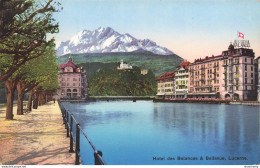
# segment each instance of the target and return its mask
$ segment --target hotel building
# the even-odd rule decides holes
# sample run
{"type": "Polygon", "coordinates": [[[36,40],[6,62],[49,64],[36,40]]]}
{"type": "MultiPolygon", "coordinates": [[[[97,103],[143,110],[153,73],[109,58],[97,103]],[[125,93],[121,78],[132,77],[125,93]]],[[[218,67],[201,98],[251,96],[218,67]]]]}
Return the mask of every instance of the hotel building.
{"type": "Polygon", "coordinates": [[[198,59],[189,65],[189,91],[188,98],[229,98],[233,100],[255,100],[255,82],[254,59],[254,53],[252,49],[242,48],[236,48],[236,50],[232,44],[230,44],[227,51],[223,51],[221,55],[209,57],[202,59],[198,59]]]}
{"type": "Polygon", "coordinates": [[[257,94],[257,101],[260,102],[260,56],[256,58],[255,61],[255,87],[257,94]]]}
{"type": "Polygon", "coordinates": [[[68,62],[65,64],[60,64],[60,69],[58,77],[58,80],[60,88],[58,91],[58,99],[63,98],[87,98],[88,96],[88,88],[86,72],[82,69],[84,68],[79,68],[73,63],[71,58],[69,58],[68,62]]]}
{"type": "Polygon", "coordinates": [[[156,79],[155,79],[157,82],[157,95],[155,95],[159,98],[163,98],[161,99],[168,98],[173,98],[174,94],[174,87],[175,89],[174,83],[174,79],[175,73],[173,72],[168,72],[170,73],[166,73],[162,75],[156,79]]]}
{"type": "Polygon", "coordinates": [[[178,65],[176,70],[175,71],[175,79],[174,77],[175,88],[174,97],[177,98],[187,98],[189,82],[189,71],[188,67],[190,63],[191,62],[185,61],[178,65]]]}

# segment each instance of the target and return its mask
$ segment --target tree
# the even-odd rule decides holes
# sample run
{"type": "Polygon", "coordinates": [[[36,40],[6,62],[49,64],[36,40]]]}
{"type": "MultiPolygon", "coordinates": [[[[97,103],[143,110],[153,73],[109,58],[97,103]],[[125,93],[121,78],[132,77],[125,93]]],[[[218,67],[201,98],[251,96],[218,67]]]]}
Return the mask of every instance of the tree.
{"type": "Polygon", "coordinates": [[[44,90],[51,89],[53,89],[53,87],[56,87],[49,84],[53,79],[57,81],[58,73],[58,66],[56,62],[57,58],[55,52],[55,47],[54,42],[53,44],[49,46],[47,51],[44,55],[33,60],[29,61],[24,65],[17,71],[17,76],[19,80],[17,84],[18,97],[17,102],[17,115],[22,115],[23,113],[23,101],[24,95],[25,93],[30,91],[34,88],[38,86],[38,85],[42,87],[48,87],[44,90]]]}
{"type": "Polygon", "coordinates": [[[15,72],[6,81],[6,85],[8,92],[7,104],[6,113],[6,119],[13,119],[13,101],[15,89],[17,88],[18,93],[17,106],[17,115],[22,115],[23,113],[23,102],[24,94],[29,91],[36,87],[38,85],[47,80],[49,80],[50,77],[54,78],[55,75],[57,81],[58,66],[56,62],[57,57],[56,57],[54,48],[56,44],[52,43],[48,46],[43,46],[45,52],[42,56],[37,58],[33,60],[28,61],[15,72]]]}
{"type": "Polygon", "coordinates": [[[18,31],[19,27],[20,27],[19,25],[15,24],[15,18],[16,16],[21,14],[27,10],[31,5],[32,7],[32,1],[14,0],[0,0],[0,7],[1,5],[0,12],[0,37],[1,41],[3,41],[9,38],[10,38],[11,35],[18,31]]]}
{"type": "Polygon", "coordinates": [[[51,43],[53,43],[53,39],[47,41],[46,35],[50,33],[58,33],[58,25],[55,21],[52,16],[53,12],[57,11],[60,4],[52,0],[45,2],[33,0],[27,0],[23,1],[19,0],[0,0],[0,4],[4,6],[0,8],[0,29],[3,31],[0,35],[0,59],[1,63],[0,68],[0,81],[4,81],[8,79],[12,74],[28,61],[36,58],[44,54],[44,50],[42,50],[42,46],[47,46],[51,43]],[[9,11],[12,9],[13,7],[13,11],[9,11]]]}

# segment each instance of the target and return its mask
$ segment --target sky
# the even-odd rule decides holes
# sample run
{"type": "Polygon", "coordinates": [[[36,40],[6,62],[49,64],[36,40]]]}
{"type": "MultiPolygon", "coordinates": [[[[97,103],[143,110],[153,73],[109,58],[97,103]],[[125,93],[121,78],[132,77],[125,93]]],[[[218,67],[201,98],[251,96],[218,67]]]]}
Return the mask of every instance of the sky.
{"type": "Polygon", "coordinates": [[[121,34],[128,33],[138,39],[149,39],[155,42],[159,45],[167,48],[183,58],[193,62],[195,59],[213,55],[219,55],[228,48],[229,44],[238,38],[237,33],[238,31],[244,34],[246,40],[250,41],[251,49],[253,49],[256,57],[260,56],[260,0],[60,0],[63,10],[55,14],[55,19],[60,23],[60,32],[55,36],[57,42],[69,40],[73,35],[82,30],[94,30],[100,27],[110,27],[121,34]]]}

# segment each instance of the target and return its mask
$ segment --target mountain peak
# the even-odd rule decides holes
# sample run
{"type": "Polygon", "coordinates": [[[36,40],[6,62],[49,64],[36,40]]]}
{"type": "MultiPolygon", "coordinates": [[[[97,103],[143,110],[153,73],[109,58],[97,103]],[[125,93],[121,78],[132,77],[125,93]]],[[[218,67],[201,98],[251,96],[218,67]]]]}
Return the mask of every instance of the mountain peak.
{"type": "Polygon", "coordinates": [[[116,52],[133,52],[143,50],[152,52],[156,54],[163,55],[170,55],[174,53],[164,47],[159,46],[154,42],[148,39],[142,40],[137,39],[127,33],[125,34],[120,34],[110,27],[100,27],[92,31],[88,30],[84,30],[80,31],[69,40],[65,42],[61,42],[57,47],[57,55],[61,56],[66,54],[93,53],[116,52]]]}

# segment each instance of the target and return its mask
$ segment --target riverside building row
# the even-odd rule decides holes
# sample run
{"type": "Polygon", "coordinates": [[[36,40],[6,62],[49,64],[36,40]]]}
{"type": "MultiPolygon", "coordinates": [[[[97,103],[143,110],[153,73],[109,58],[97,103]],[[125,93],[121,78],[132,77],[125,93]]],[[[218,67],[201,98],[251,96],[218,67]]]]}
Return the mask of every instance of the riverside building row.
{"type": "Polygon", "coordinates": [[[170,72],[175,76],[167,79],[167,77],[162,78],[165,74],[156,79],[158,88],[157,95],[158,98],[217,98],[237,100],[257,100],[257,90],[256,92],[258,82],[257,73],[259,68],[257,68],[260,64],[258,59],[254,60],[254,53],[252,49],[244,48],[236,48],[231,44],[230,44],[227,51],[223,51],[221,55],[208,57],[197,59],[192,63],[186,61],[180,64],[174,72],[170,72]],[[168,83],[172,83],[173,87],[170,89],[168,83]],[[168,91],[172,88],[172,93],[168,91]]]}

